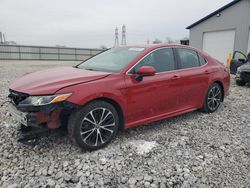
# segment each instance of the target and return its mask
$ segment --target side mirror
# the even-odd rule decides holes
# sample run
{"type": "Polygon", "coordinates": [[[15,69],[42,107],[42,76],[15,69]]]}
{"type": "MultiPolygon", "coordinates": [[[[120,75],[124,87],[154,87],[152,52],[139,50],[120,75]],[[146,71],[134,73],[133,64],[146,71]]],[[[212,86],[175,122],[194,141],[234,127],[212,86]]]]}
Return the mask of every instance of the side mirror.
{"type": "Polygon", "coordinates": [[[155,68],[151,66],[143,66],[139,68],[136,72],[136,80],[141,81],[143,77],[148,76],[154,76],[156,72],[155,68]]]}

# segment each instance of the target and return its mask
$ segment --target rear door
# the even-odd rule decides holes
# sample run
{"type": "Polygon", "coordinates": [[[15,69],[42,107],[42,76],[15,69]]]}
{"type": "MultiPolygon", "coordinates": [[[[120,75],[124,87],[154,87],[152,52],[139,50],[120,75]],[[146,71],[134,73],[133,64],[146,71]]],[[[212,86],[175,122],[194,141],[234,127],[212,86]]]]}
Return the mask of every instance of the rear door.
{"type": "Polygon", "coordinates": [[[210,73],[207,69],[207,61],[201,55],[197,54],[197,52],[191,49],[181,48],[176,48],[176,52],[178,57],[178,63],[180,76],[181,86],[181,91],[178,96],[177,101],[178,105],[181,109],[185,110],[193,108],[200,108],[203,103],[204,97],[207,90],[208,84],[208,77],[210,73]]]}
{"type": "Polygon", "coordinates": [[[245,63],[246,63],[246,57],[243,53],[239,51],[235,51],[232,58],[230,65],[230,71],[232,74],[236,74],[237,70],[238,66],[239,67],[245,63]]]}

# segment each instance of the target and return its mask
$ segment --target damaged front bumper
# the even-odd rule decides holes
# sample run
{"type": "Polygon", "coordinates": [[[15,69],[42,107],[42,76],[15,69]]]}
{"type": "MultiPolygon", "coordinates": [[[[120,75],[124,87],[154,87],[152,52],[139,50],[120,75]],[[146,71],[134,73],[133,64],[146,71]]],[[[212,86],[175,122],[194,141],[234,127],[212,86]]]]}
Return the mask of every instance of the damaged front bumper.
{"type": "MultiPolygon", "coordinates": [[[[39,106],[27,105],[23,105],[16,102],[10,94],[9,97],[10,101],[9,106],[8,108],[10,113],[14,118],[15,120],[24,125],[28,127],[34,127],[45,126],[50,129],[55,129],[61,126],[61,125],[65,119],[65,116],[71,112],[79,107],[79,105],[74,104],[70,102],[66,101],[39,106]]],[[[15,91],[15,96],[17,99],[19,94],[21,96],[24,94],[16,92],[15,91]]]]}

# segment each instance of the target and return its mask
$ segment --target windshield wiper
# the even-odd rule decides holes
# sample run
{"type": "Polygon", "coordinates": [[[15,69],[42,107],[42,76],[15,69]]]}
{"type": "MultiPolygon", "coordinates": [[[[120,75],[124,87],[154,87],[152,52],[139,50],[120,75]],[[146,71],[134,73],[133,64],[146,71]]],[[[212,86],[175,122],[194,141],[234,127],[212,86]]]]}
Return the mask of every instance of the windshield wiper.
{"type": "Polygon", "coordinates": [[[85,70],[94,71],[96,71],[94,69],[90,68],[84,68],[85,70]]]}

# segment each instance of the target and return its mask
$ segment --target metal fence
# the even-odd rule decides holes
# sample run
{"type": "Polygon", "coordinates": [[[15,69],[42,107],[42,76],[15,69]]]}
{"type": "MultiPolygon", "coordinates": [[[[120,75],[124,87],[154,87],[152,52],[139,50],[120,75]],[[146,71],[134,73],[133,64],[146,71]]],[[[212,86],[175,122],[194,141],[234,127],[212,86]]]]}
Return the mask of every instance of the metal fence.
{"type": "Polygon", "coordinates": [[[81,61],[89,58],[103,51],[102,49],[93,49],[77,48],[57,47],[35,46],[13,45],[0,45],[0,60],[44,60],[75,61],[81,61]]]}

